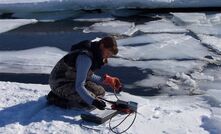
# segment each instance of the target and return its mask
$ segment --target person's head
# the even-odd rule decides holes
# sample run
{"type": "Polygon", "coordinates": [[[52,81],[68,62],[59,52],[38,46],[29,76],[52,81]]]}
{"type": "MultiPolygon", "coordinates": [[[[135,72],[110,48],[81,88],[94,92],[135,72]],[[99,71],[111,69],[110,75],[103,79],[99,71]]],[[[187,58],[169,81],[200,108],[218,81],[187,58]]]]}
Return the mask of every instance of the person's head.
{"type": "Polygon", "coordinates": [[[108,36],[103,38],[98,42],[100,42],[100,46],[102,53],[102,57],[105,59],[110,58],[112,56],[117,54],[118,52],[117,43],[114,37],[108,36]]]}

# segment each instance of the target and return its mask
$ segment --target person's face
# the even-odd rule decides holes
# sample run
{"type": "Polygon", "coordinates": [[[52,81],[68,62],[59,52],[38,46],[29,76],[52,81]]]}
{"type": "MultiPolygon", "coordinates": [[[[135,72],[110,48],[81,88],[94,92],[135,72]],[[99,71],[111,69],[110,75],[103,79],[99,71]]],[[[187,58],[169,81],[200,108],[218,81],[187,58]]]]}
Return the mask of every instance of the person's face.
{"type": "Polygon", "coordinates": [[[101,48],[102,52],[102,56],[104,59],[111,58],[109,57],[113,56],[113,54],[111,50],[107,48],[104,48],[102,43],[101,48]]]}

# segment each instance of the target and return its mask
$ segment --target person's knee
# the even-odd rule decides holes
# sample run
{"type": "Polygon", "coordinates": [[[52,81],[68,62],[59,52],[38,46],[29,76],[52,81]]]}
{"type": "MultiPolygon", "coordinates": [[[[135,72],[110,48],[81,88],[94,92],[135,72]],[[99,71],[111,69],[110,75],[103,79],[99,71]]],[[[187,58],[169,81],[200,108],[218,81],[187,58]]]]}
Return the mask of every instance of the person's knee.
{"type": "Polygon", "coordinates": [[[88,81],[86,85],[86,88],[96,96],[104,96],[105,95],[105,91],[104,87],[96,84],[96,83],[89,81],[88,81]]]}
{"type": "Polygon", "coordinates": [[[98,94],[98,96],[104,96],[106,92],[104,88],[101,86],[100,86],[98,94]]]}

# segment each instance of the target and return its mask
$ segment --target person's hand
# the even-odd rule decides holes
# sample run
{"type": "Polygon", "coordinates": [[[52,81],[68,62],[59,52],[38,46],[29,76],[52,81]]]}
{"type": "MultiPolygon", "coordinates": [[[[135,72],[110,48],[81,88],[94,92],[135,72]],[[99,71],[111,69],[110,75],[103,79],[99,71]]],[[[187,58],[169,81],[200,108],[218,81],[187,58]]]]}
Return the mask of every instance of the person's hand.
{"type": "Polygon", "coordinates": [[[122,85],[119,79],[120,78],[114,77],[112,77],[107,74],[104,75],[104,79],[103,83],[110,86],[112,88],[119,93],[122,89],[122,85]]]}
{"type": "Polygon", "coordinates": [[[93,100],[92,105],[93,105],[97,108],[101,110],[104,110],[106,106],[106,103],[103,101],[96,98],[96,99],[93,100]]]}

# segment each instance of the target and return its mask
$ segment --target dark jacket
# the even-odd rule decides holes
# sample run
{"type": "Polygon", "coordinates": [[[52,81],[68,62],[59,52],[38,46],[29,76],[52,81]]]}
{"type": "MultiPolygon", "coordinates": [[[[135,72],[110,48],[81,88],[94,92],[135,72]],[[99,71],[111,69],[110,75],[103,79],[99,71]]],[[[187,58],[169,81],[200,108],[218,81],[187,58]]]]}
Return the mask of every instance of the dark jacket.
{"type": "Polygon", "coordinates": [[[52,89],[57,88],[60,86],[64,85],[66,83],[74,83],[76,74],[75,63],[76,65],[76,60],[79,54],[84,54],[88,55],[91,59],[92,60],[92,64],[88,73],[88,77],[89,77],[97,70],[101,68],[104,64],[100,48],[99,47],[99,42],[83,41],[75,45],[73,45],[71,51],[60,60],[58,62],[55,66],[52,71],[49,79],[49,83],[52,89]]]}

